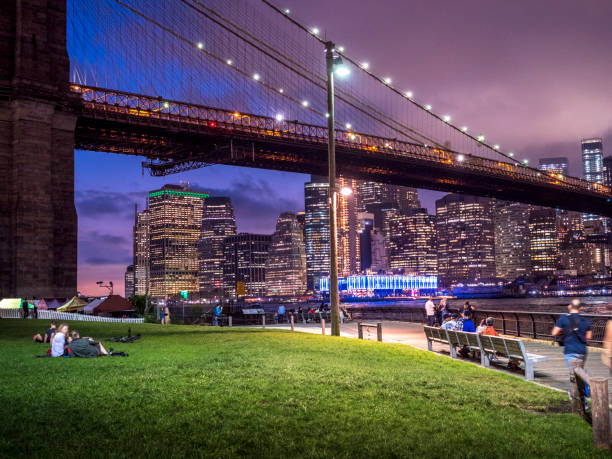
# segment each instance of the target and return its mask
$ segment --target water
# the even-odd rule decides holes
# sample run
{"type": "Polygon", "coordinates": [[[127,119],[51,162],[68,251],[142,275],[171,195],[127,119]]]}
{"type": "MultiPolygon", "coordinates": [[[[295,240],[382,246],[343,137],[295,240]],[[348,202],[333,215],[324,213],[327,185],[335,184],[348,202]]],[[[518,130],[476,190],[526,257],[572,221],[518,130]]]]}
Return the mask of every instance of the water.
{"type": "MultiPolygon", "coordinates": [[[[489,299],[483,298],[471,299],[467,300],[476,308],[482,310],[532,311],[537,312],[559,312],[563,313],[567,312],[567,306],[573,298],[569,297],[549,297],[545,298],[495,298],[489,299]]],[[[612,314],[612,296],[600,296],[596,297],[578,297],[584,307],[583,312],[589,314],[612,314]]],[[[408,308],[423,308],[426,300],[424,299],[416,299],[418,300],[397,301],[356,302],[346,303],[349,308],[370,308],[396,306],[402,306],[408,308]]],[[[463,305],[465,299],[449,299],[447,302],[450,308],[457,309],[463,305]]],[[[439,300],[433,301],[438,304],[439,300]]]]}

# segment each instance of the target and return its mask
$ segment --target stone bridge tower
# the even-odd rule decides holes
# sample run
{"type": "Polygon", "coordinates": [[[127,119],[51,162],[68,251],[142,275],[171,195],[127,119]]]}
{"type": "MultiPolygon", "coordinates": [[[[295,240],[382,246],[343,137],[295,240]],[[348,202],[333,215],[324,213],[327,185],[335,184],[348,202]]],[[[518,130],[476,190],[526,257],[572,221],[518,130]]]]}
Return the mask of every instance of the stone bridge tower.
{"type": "Polygon", "coordinates": [[[0,297],[69,296],[76,294],[77,266],[77,218],[74,202],[74,135],[77,101],[70,97],[68,89],[69,75],[69,60],[66,47],[66,0],[3,0],[0,18],[0,297]]]}

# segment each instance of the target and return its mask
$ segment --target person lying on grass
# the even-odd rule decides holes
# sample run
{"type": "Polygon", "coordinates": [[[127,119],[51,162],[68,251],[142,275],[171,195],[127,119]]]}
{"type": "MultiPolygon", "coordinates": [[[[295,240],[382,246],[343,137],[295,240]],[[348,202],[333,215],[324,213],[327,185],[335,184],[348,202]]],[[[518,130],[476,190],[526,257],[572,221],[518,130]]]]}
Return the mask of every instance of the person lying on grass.
{"type": "Polygon", "coordinates": [[[70,349],[70,355],[73,357],[90,358],[108,355],[108,353],[101,343],[89,337],[85,337],[81,338],[79,332],[74,329],[71,334],[72,340],[69,347],[70,349]]]}
{"type": "Polygon", "coordinates": [[[51,343],[56,331],[56,321],[52,319],[49,329],[46,330],[44,338],[39,334],[34,335],[32,339],[33,339],[33,342],[42,343],[51,343]]]}

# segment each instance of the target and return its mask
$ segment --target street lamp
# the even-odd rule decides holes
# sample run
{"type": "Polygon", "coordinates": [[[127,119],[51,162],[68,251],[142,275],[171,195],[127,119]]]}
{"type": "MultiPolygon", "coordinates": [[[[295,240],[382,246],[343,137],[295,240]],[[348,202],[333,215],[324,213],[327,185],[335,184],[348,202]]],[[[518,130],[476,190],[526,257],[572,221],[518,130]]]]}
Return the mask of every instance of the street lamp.
{"type": "Polygon", "coordinates": [[[111,281],[106,285],[105,286],[103,281],[97,281],[96,284],[100,287],[107,288],[109,292],[110,295],[113,295],[113,282],[111,281]]]}
{"type": "MultiPolygon", "coordinates": [[[[335,45],[330,41],[325,42],[326,58],[327,82],[327,111],[326,115],[328,123],[328,157],[329,179],[329,209],[330,231],[330,282],[329,286],[331,318],[331,334],[334,336],[339,336],[340,332],[338,279],[337,260],[337,220],[336,213],[337,199],[336,178],[335,143],[335,124],[334,101],[334,73],[341,77],[347,76],[350,72],[348,68],[343,65],[341,57],[335,54],[335,45]]],[[[345,190],[340,191],[345,194],[345,190]]]]}

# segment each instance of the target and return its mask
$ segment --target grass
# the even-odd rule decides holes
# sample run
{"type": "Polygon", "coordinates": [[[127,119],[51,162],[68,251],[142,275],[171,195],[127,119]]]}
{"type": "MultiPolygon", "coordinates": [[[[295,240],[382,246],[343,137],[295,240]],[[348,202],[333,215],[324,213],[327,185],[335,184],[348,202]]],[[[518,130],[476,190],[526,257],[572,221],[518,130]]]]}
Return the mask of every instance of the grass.
{"type": "MultiPolygon", "coordinates": [[[[128,358],[70,359],[37,359],[32,356],[44,354],[47,346],[30,342],[30,336],[45,329],[48,322],[29,320],[0,320],[0,407],[0,457],[192,457],[330,457],[605,457],[605,453],[592,449],[592,431],[584,421],[570,414],[557,414],[567,406],[567,395],[516,378],[397,344],[389,344],[278,331],[181,326],[131,325],[132,333],[141,332],[144,338],[132,344],[115,344],[115,349],[129,352],[128,358]]],[[[82,333],[102,340],[128,332],[125,324],[72,323],[82,333]]]]}

